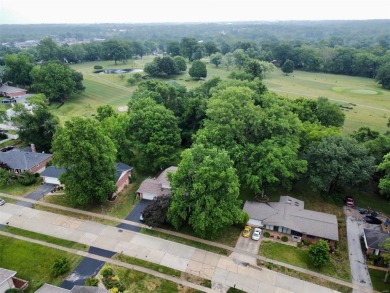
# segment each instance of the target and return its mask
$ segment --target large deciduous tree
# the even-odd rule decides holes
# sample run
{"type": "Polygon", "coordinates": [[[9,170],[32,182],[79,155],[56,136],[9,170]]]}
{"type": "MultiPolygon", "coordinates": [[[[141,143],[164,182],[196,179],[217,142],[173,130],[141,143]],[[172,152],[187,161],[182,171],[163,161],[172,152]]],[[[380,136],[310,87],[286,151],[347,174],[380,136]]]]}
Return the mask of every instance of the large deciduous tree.
{"type": "Polygon", "coordinates": [[[189,62],[193,61],[192,60],[193,55],[195,52],[198,46],[198,45],[197,41],[193,38],[187,37],[183,37],[180,43],[180,49],[179,49],[181,57],[182,56],[188,58],[189,62]]]}
{"type": "Polygon", "coordinates": [[[308,147],[305,156],[308,162],[308,174],[311,185],[316,189],[330,193],[335,192],[338,188],[346,186],[357,186],[369,180],[374,172],[375,164],[374,158],[368,154],[368,150],[363,145],[358,143],[355,139],[348,137],[328,136],[323,138],[320,142],[314,143],[308,147]]]}
{"type": "Polygon", "coordinates": [[[65,65],[55,62],[50,62],[44,64],[40,66],[36,66],[32,69],[31,73],[32,81],[32,87],[34,91],[38,93],[42,93],[51,101],[63,101],[67,98],[72,94],[82,89],[82,85],[77,83],[81,83],[80,78],[82,79],[82,75],[78,74],[74,74],[74,70],[65,65]]]}
{"type": "Polygon", "coordinates": [[[80,117],[75,117],[65,123],[64,127],[59,126],[54,136],[52,149],[54,154],[53,157],[54,163],[58,166],[63,168],[67,171],[60,176],[60,180],[66,185],[66,194],[75,205],[85,206],[91,204],[99,204],[104,202],[111,197],[116,188],[115,182],[116,174],[115,165],[116,149],[110,138],[104,134],[97,120],[91,119],[84,119],[80,117]]]}
{"type": "Polygon", "coordinates": [[[161,226],[166,223],[166,219],[168,210],[170,204],[171,198],[170,196],[164,195],[165,196],[160,196],[156,198],[156,199],[149,203],[143,211],[142,214],[144,221],[145,224],[152,227],[157,227],[161,226]]]}
{"type": "Polygon", "coordinates": [[[390,62],[388,62],[386,63],[381,65],[378,70],[376,76],[376,80],[377,80],[380,85],[381,83],[382,88],[386,89],[390,89],[390,62]]]}
{"type": "Polygon", "coordinates": [[[283,73],[287,74],[286,75],[286,76],[294,71],[294,62],[291,60],[287,59],[283,64],[281,70],[282,68],[283,73]]]}
{"type": "Polygon", "coordinates": [[[242,222],[244,217],[241,208],[241,202],[238,198],[239,192],[239,182],[232,162],[226,152],[216,148],[208,149],[201,145],[195,145],[190,149],[185,150],[182,154],[182,160],[178,167],[178,171],[169,175],[170,176],[172,195],[171,203],[168,212],[168,221],[177,229],[186,223],[192,227],[196,234],[203,238],[212,238],[221,233],[226,226],[242,222]]]}
{"type": "MultiPolygon", "coordinates": [[[[32,60],[32,56],[25,52],[23,52],[16,54],[8,54],[4,56],[4,61],[5,65],[9,68],[6,75],[8,81],[9,81],[15,84],[27,86],[31,85],[31,80],[30,73],[33,67],[32,60]]],[[[5,82],[6,80],[2,80],[5,82]]]]}
{"type": "Polygon", "coordinates": [[[380,179],[379,183],[379,187],[380,193],[387,196],[387,198],[390,198],[390,153],[388,153],[388,154],[384,156],[383,161],[378,165],[377,169],[378,171],[382,171],[384,174],[384,176],[380,179]]]}
{"type": "Polygon", "coordinates": [[[18,134],[20,139],[27,144],[33,143],[39,151],[51,152],[52,141],[56,128],[59,123],[59,119],[50,112],[46,102],[46,97],[43,95],[36,95],[30,98],[30,104],[33,108],[32,112],[27,111],[23,106],[20,111],[16,111],[16,114],[13,118],[13,122],[18,128],[18,134]]]}
{"type": "Polygon", "coordinates": [[[133,51],[132,45],[129,42],[120,40],[119,40],[114,39],[103,42],[102,47],[103,45],[103,53],[105,57],[105,59],[110,60],[114,60],[115,64],[117,64],[117,61],[121,61],[125,63],[127,59],[131,58],[133,51]]]}
{"type": "Polygon", "coordinates": [[[207,70],[206,66],[203,62],[199,60],[195,60],[192,64],[191,68],[189,70],[189,74],[192,78],[197,79],[206,78],[207,76],[207,70]]]}
{"type": "Polygon", "coordinates": [[[137,166],[142,170],[155,171],[166,167],[171,161],[175,153],[175,149],[180,145],[180,131],[178,127],[178,122],[172,111],[168,110],[162,105],[160,105],[150,98],[141,98],[129,104],[129,117],[128,136],[132,144],[132,147],[137,154],[137,166]]]}

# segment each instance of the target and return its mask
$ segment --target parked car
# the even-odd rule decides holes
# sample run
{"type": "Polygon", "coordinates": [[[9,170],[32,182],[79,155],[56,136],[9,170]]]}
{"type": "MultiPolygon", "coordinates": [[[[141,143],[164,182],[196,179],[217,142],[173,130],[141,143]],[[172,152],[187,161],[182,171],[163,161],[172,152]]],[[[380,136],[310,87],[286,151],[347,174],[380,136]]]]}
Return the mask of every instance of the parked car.
{"type": "Polygon", "coordinates": [[[252,235],[252,239],[257,241],[258,240],[260,239],[262,231],[260,228],[255,228],[252,235]]]}
{"type": "Polygon", "coordinates": [[[251,233],[252,227],[250,226],[245,226],[243,231],[242,232],[242,236],[246,238],[249,238],[251,233]]]}
{"type": "Polygon", "coordinates": [[[144,221],[143,213],[141,213],[140,216],[140,221],[144,221]]]}
{"type": "Polygon", "coordinates": [[[2,100],[3,105],[4,104],[9,103],[14,103],[18,102],[14,99],[6,99],[2,100]]]}
{"type": "Polygon", "coordinates": [[[5,200],[1,199],[0,200],[0,206],[4,205],[5,204],[5,200]]]}

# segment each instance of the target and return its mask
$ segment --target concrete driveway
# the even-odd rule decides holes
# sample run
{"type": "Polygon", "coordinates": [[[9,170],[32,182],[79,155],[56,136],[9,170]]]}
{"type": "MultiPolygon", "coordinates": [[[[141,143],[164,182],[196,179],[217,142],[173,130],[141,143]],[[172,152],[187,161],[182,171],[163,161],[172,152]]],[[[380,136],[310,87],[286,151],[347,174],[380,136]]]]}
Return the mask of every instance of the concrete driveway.
{"type": "MultiPolygon", "coordinates": [[[[344,207],[344,212],[346,215],[347,230],[348,246],[350,263],[352,278],[352,283],[368,288],[372,289],[372,285],[366,262],[365,258],[363,254],[360,242],[360,238],[363,234],[363,223],[356,214],[356,210],[350,208],[344,207]]],[[[363,292],[354,288],[353,293],[358,293],[363,292]]]]}

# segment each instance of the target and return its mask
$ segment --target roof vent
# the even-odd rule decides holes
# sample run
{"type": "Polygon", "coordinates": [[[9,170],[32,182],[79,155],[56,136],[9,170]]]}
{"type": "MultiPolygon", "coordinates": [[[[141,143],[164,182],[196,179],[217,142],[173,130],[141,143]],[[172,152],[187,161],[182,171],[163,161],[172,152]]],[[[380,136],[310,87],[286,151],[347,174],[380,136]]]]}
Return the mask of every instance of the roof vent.
{"type": "Polygon", "coordinates": [[[292,200],[291,202],[291,199],[288,199],[287,202],[287,204],[291,204],[292,200]]]}
{"type": "Polygon", "coordinates": [[[295,206],[299,206],[299,202],[295,202],[295,206]]]}

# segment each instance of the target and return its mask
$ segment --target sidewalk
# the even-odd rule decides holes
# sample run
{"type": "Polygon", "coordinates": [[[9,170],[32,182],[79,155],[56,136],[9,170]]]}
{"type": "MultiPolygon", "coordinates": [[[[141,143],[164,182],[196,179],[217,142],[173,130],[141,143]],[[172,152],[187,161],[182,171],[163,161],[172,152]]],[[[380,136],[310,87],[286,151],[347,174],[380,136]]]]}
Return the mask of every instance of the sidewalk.
{"type": "MultiPolygon", "coordinates": [[[[223,284],[249,292],[274,292],[277,288],[287,290],[286,292],[333,292],[333,290],[287,276],[264,268],[260,271],[223,256],[180,244],[142,234],[132,232],[88,221],[83,221],[75,218],[24,208],[13,209],[11,204],[7,203],[4,207],[11,210],[0,209],[0,225],[9,220],[9,225],[33,231],[79,242],[84,244],[114,251],[157,263],[212,280],[214,282],[223,284]]],[[[372,290],[340,280],[259,256],[239,249],[170,231],[155,229],[163,232],[200,242],[224,248],[242,255],[252,257],[279,265],[339,284],[360,289],[365,292],[373,292],[372,290]]],[[[43,205],[114,221],[143,227],[143,224],[118,219],[108,216],[57,206],[51,204],[38,202],[43,205]]],[[[20,199],[21,198],[3,194],[3,197],[20,199]]]]}

